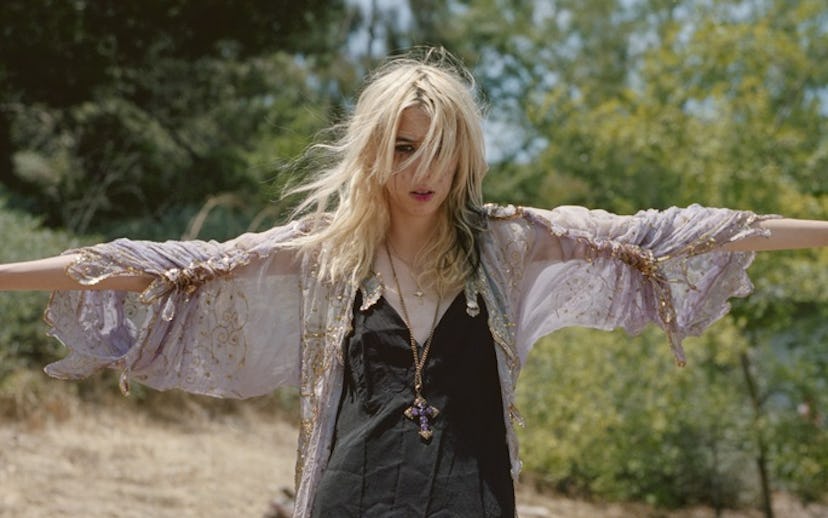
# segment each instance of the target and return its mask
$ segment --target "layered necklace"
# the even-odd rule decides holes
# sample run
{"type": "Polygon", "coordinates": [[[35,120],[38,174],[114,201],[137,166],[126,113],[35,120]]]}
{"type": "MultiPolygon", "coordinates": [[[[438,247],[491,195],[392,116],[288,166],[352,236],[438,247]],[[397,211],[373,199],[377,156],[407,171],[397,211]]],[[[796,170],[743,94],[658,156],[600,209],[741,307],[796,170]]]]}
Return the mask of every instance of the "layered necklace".
{"type": "Polygon", "coordinates": [[[423,345],[421,354],[414,337],[413,329],[411,323],[390,250],[386,245],[386,251],[396,289],[399,296],[403,319],[409,333],[409,340],[415,369],[414,376],[414,391],[415,397],[413,403],[403,412],[406,417],[418,424],[420,437],[425,441],[429,441],[433,435],[432,422],[438,416],[439,411],[436,407],[430,406],[422,394],[423,386],[422,374],[430,349],[439,314],[440,302],[439,294],[429,334],[423,345]]]}

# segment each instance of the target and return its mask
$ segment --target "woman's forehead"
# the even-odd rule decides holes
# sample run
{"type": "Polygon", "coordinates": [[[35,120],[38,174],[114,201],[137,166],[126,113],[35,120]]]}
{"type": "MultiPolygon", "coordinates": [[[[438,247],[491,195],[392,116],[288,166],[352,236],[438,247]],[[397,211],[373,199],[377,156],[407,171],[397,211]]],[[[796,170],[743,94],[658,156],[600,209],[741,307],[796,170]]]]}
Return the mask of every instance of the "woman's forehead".
{"type": "Polygon", "coordinates": [[[413,106],[404,109],[400,117],[397,129],[396,139],[417,142],[422,141],[428,132],[431,124],[431,118],[424,109],[418,106],[413,106]]]}

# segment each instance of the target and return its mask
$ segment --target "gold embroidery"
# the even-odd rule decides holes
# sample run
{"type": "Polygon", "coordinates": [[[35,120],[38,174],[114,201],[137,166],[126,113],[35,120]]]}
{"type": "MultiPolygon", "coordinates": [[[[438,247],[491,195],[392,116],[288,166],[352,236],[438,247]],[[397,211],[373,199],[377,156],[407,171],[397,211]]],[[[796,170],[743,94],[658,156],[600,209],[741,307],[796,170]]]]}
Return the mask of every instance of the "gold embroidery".
{"type": "Polygon", "coordinates": [[[511,205],[499,205],[491,203],[484,204],[483,210],[488,217],[495,220],[515,220],[523,217],[524,212],[522,207],[511,205]]]}

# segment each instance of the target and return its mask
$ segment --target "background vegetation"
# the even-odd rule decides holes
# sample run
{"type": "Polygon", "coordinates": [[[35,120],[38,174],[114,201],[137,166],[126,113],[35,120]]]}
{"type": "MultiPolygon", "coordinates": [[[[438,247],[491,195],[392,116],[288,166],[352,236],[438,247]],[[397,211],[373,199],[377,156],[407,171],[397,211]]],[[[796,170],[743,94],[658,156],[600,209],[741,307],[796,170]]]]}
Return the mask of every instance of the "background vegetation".
{"type": "MultiPolygon", "coordinates": [[[[806,218],[828,218],[828,7],[819,0],[480,0],[249,2],[178,0],[161,2],[7,1],[0,4],[0,243],[0,261],[39,257],[82,243],[122,236],[157,239],[191,237],[225,239],[249,228],[262,229],[284,217],[286,205],[277,195],[291,178],[288,165],[320,129],[343,116],[364,72],[390,51],[419,44],[442,44],[462,57],[475,71],[488,106],[491,169],[486,186],[490,200],[539,206],[576,203],[622,212],[696,202],[806,218]]],[[[735,303],[732,313],[689,347],[690,367],[675,370],[663,336],[651,331],[636,339],[620,334],[568,330],[539,342],[521,381],[521,404],[529,425],[522,433],[527,471],[540,486],[592,498],[644,500],[659,505],[759,506],[769,515],[772,490],[790,491],[806,501],[825,500],[828,493],[828,303],[828,254],[824,250],[760,255],[751,270],[757,293],[735,303]]],[[[20,368],[37,368],[60,353],[38,322],[46,296],[9,294],[0,296],[0,378],[20,368]]]]}

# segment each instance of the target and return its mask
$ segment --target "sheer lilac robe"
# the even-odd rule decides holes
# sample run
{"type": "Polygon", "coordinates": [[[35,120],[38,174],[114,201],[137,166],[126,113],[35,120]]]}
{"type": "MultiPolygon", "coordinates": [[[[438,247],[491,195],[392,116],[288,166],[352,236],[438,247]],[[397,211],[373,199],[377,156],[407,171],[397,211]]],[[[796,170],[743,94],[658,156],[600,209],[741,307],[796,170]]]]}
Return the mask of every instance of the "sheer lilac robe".
{"type": "MultiPolygon", "coordinates": [[[[301,397],[301,421],[296,474],[297,492],[296,517],[306,517],[312,505],[314,491],[327,462],[343,380],[342,340],[350,328],[351,310],[357,290],[362,290],[363,310],[372,306],[383,292],[375,276],[358,286],[320,282],[313,253],[300,258],[284,243],[308,230],[301,221],[260,233],[246,234],[226,243],[193,241],[157,243],[120,240],[75,251],[80,256],[67,272],[83,284],[92,285],[108,277],[143,271],[156,278],[141,295],[110,291],[55,292],[45,314],[53,335],[69,348],[69,355],[46,368],[48,375],[74,380],[106,367],[121,369],[124,390],[132,379],[158,389],[175,388],[212,396],[242,398],[265,394],[282,385],[299,385],[301,397]]],[[[754,213],[692,206],[685,209],[647,210],[628,217],[577,207],[561,207],[551,211],[487,205],[488,227],[481,237],[481,268],[465,283],[466,311],[475,314],[478,294],[485,300],[495,344],[513,478],[521,468],[512,422],[520,419],[514,406],[514,388],[520,368],[535,340],[561,327],[623,328],[634,335],[651,322],[664,329],[679,364],[684,362],[681,340],[700,333],[729,310],[728,297],[747,295],[752,288],[745,271],[754,254],[722,252],[721,245],[763,232],[754,213]]]]}

